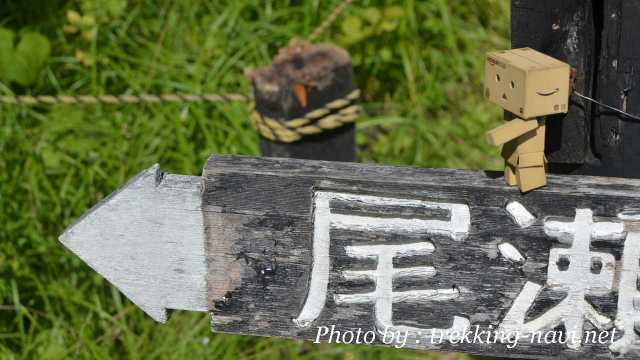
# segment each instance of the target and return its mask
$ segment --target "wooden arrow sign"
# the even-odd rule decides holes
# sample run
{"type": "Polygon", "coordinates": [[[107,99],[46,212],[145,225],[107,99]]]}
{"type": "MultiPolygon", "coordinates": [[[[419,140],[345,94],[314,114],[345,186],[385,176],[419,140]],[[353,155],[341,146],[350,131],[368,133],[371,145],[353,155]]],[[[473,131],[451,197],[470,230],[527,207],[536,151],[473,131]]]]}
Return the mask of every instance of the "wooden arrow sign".
{"type": "Polygon", "coordinates": [[[166,321],[166,308],[211,312],[212,331],[336,342],[371,344],[527,358],[634,359],[640,354],[640,295],[638,284],[640,261],[640,180],[550,175],[548,187],[523,195],[508,186],[495,174],[470,171],[424,169],[286,159],[214,156],[206,164],[202,178],[161,173],[155,165],[89,211],[59,239],[157,321],[166,321]]]}
{"type": "Polygon", "coordinates": [[[203,225],[201,213],[201,178],[161,173],[157,164],[141,173],[124,186],[90,210],[60,236],[60,241],[104,277],[116,286],[132,301],[156,321],[164,322],[168,319],[166,309],[178,309],[198,311],[206,311],[206,274],[203,225]]]}

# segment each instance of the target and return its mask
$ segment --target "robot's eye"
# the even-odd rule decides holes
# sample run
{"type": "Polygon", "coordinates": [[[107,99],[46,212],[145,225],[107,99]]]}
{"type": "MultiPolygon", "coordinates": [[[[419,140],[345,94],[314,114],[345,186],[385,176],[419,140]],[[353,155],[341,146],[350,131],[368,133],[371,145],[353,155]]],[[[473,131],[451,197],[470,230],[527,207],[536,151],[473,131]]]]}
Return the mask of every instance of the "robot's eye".
{"type": "Polygon", "coordinates": [[[496,82],[500,82],[501,80],[501,78],[499,74],[496,74],[496,82]]]}
{"type": "Polygon", "coordinates": [[[511,81],[510,84],[511,89],[515,89],[516,86],[514,81],[511,81]]]}

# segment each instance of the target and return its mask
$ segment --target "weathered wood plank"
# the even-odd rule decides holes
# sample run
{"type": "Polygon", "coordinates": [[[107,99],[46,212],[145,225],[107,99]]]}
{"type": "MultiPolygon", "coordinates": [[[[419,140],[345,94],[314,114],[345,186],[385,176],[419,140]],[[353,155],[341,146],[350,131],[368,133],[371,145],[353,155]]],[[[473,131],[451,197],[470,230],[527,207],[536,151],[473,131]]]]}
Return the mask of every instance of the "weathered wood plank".
{"type": "Polygon", "coordinates": [[[503,180],[490,173],[468,171],[423,169],[312,161],[231,157],[212,157],[203,173],[203,208],[207,253],[209,306],[213,331],[310,339],[316,340],[319,331],[335,324],[335,330],[376,334],[375,343],[381,343],[384,329],[407,333],[405,347],[526,358],[579,358],[612,359],[621,352],[618,358],[629,359],[638,357],[637,337],[630,327],[637,315],[632,303],[638,291],[631,279],[637,276],[637,244],[624,237],[634,220],[640,197],[640,181],[572,176],[549,176],[549,186],[524,195],[504,185],[503,180]],[[543,337],[555,330],[575,330],[578,338],[565,344],[537,344],[524,337],[517,342],[457,343],[455,335],[438,343],[438,329],[471,329],[471,342],[476,330],[480,332],[497,329],[522,335],[540,330],[543,337]],[[628,337],[629,345],[623,342],[590,343],[585,332],[594,329],[596,335],[608,333],[615,340],[628,337]]]}
{"type": "Polygon", "coordinates": [[[551,175],[547,187],[525,194],[506,186],[497,174],[471,171],[423,169],[331,162],[229,156],[210,158],[202,178],[165,174],[154,165],[92,209],[64,232],[60,240],[156,320],[165,321],[167,308],[211,312],[213,331],[328,341],[331,327],[345,335],[352,331],[367,335],[368,342],[432,350],[457,351],[512,357],[622,359],[638,358],[640,343],[635,329],[640,322],[638,280],[640,272],[640,180],[551,175]],[[472,330],[462,340],[449,330],[472,330]],[[518,343],[507,337],[496,340],[497,335],[519,334],[518,343]],[[576,338],[559,344],[561,334],[573,334],[576,338]]]}
{"type": "Polygon", "coordinates": [[[140,174],[92,208],[73,224],[69,226],[59,238],[62,243],[118,288],[132,301],[156,321],[163,322],[167,321],[167,309],[177,309],[195,311],[207,311],[206,292],[203,220],[201,214],[201,181],[200,177],[164,174],[156,164],[140,174]]]}

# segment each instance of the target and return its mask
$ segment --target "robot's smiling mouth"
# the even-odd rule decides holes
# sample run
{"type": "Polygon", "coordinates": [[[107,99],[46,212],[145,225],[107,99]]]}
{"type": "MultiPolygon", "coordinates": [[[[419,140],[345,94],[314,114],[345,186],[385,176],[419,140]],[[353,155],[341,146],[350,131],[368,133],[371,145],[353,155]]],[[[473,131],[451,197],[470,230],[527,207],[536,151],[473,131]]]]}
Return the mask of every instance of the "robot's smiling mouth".
{"type": "Polygon", "coordinates": [[[549,91],[543,91],[537,92],[538,95],[543,96],[550,96],[558,92],[559,92],[559,88],[556,88],[556,89],[549,91]]]}

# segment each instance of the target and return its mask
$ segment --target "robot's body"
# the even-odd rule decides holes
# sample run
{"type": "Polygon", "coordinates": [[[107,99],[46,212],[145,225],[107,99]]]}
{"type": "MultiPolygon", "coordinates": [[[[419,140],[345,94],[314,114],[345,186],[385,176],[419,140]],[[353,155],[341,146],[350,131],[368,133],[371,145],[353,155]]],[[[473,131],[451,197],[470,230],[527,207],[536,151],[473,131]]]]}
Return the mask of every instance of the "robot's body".
{"type": "Polygon", "coordinates": [[[485,66],[485,97],[505,109],[508,115],[505,124],[486,133],[488,142],[494,145],[503,145],[502,155],[505,160],[505,180],[510,185],[517,185],[523,193],[546,185],[544,146],[545,146],[545,131],[544,116],[559,113],[566,113],[568,109],[570,74],[570,65],[529,48],[492,52],[487,55],[485,66]]]}
{"type": "Polygon", "coordinates": [[[523,129],[532,128],[530,130],[512,140],[504,143],[501,155],[505,160],[505,179],[508,184],[514,186],[519,186],[520,190],[524,192],[546,185],[545,165],[546,161],[544,156],[545,136],[545,127],[544,120],[535,118],[527,120],[523,120],[515,118],[508,121],[523,121],[523,129]]]}

